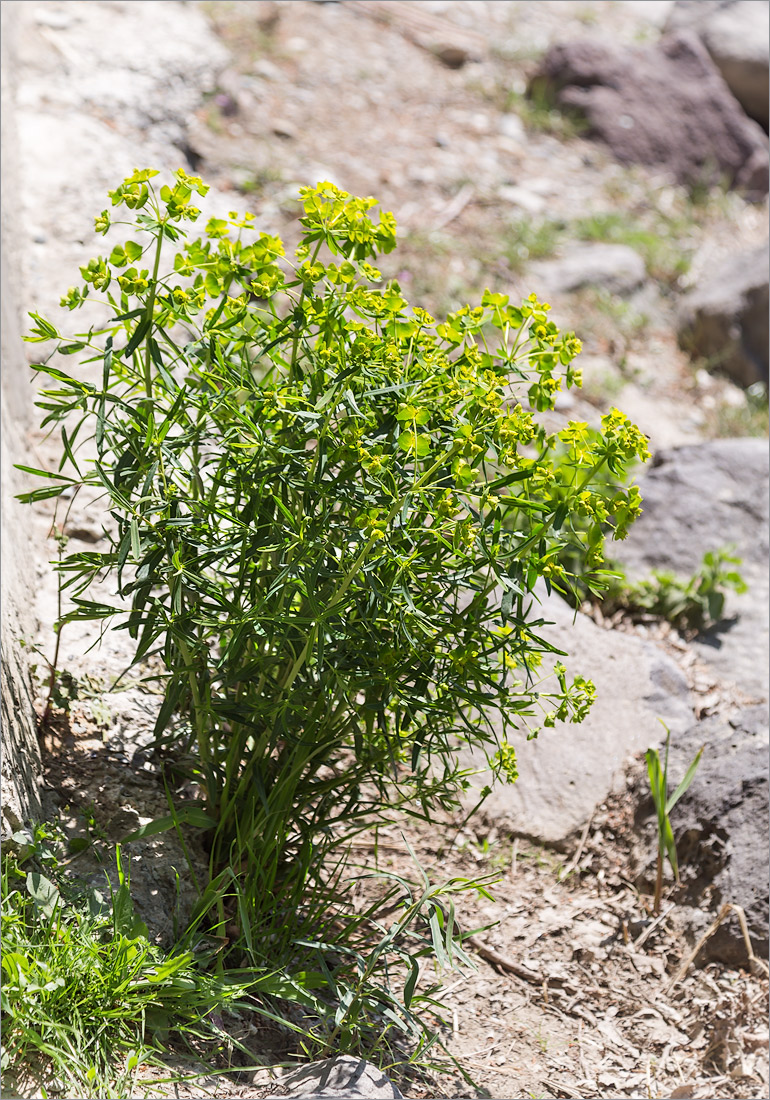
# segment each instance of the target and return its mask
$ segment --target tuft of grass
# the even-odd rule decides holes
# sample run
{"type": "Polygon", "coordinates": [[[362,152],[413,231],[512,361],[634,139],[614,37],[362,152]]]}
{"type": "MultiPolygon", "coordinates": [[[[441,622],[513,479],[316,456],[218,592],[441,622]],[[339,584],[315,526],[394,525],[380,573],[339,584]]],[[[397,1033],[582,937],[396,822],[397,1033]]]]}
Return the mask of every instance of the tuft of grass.
{"type": "Polygon", "coordinates": [[[39,826],[17,833],[4,848],[2,867],[2,1071],[5,1084],[13,1090],[32,1087],[41,1095],[120,1097],[134,1094],[138,1073],[143,1066],[163,1067],[158,1044],[175,1036],[187,1044],[202,1041],[220,1048],[226,1037],[210,1019],[212,1009],[237,1008],[249,982],[206,972],[207,957],[183,949],[166,954],[148,940],[146,928],[134,913],[129,890],[129,873],[116,849],[119,888],[106,897],[96,889],[82,890],[62,871],[56,849],[63,841],[49,826],[39,826]]]}
{"type": "Polygon", "coordinates": [[[684,777],[674,792],[669,797],[668,790],[668,769],[670,740],[671,734],[669,728],[659,719],[666,731],[665,752],[664,762],[662,766],[658,750],[653,748],[648,749],[645,755],[647,766],[650,789],[656,812],[658,832],[658,848],[656,866],[656,880],[653,907],[653,911],[656,916],[660,911],[662,894],[664,859],[668,860],[678,885],[680,881],[678,859],[674,836],[670,821],[670,812],[689,787],[693,779],[705,746],[701,747],[689,765],[684,777]]]}
{"type": "Polygon", "coordinates": [[[513,111],[518,114],[527,130],[531,132],[547,134],[564,142],[585,135],[589,128],[587,121],[578,114],[563,111],[557,108],[552,99],[538,84],[534,84],[525,95],[510,89],[504,97],[505,105],[502,110],[513,111]]]}
{"type": "Polygon", "coordinates": [[[767,388],[760,382],[748,387],[741,403],[736,405],[725,401],[719,403],[709,413],[706,426],[708,435],[715,438],[748,437],[767,438],[769,422],[767,388]]]}
{"type": "Polygon", "coordinates": [[[690,253],[688,248],[671,236],[671,225],[667,222],[658,229],[652,229],[624,213],[613,211],[592,214],[577,220],[571,228],[577,238],[582,240],[624,244],[637,250],[644,260],[648,275],[660,282],[673,286],[690,268],[690,253]]]}
{"type": "Polygon", "coordinates": [[[554,254],[566,227],[564,222],[552,220],[533,221],[525,218],[512,224],[504,234],[502,253],[512,273],[520,274],[531,261],[548,257],[554,254]]]}

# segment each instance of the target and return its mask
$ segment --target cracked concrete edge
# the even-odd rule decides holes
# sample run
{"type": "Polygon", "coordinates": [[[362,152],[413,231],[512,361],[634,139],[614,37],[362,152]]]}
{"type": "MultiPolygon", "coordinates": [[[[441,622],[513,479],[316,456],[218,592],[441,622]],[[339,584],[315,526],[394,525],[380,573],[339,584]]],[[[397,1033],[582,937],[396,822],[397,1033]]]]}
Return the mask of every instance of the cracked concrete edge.
{"type": "Polygon", "coordinates": [[[20,292],[21,285],[20,206],[18,142],[15,106],[17,72],[15,50],[20,0],[4,0],[0,9],[0,70],[2,105],[2,127],[0,133],[2,161],[2,184],[0,274],[0,296],[2,303],[2,371],[0,375],[2,394],[1,470],[2,474],[2,589],[0,599],[2,622],[0,646],[2,669],[2,831],[17,829],[23,822],[42,814],[38,786],[41,766],[27,657],[19,641],[31,631],[29,592],[34,582],[29,570],[32,562],[27,532],[30,527],[22,506],[14,497],[21,484],[13,463],[24,459],[24,433],[29,425],[32,406],[31,388],[26,384],[28,371],[23,353],[20,292]]]}

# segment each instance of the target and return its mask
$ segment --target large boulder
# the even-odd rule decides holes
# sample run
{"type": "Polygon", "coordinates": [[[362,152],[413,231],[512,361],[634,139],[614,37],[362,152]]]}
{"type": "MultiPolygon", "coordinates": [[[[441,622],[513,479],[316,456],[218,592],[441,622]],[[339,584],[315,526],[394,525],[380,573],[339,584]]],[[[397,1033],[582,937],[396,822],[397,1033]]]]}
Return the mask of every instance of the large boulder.
{"type": "MultiPolygon", "coordinates": [[[[679,915],[694,940],[699,939],[723,904],[730,903],[743,908],[755,953],[768,956],[768,890],[770,886],[768,807],[768,717],[765,705],[742,709],[728,720],[718,715],[695,724],[680,737],[673,739],[669,762],[671,791],[678,784],[698,750],[705,746],[694,780],[671,814],[682,883],[680,898],[691,907],[679,915]]],[[[732,912],[700,950],[699,963],[717,960],[736,967],[747,965],[747,952],[737,916],[732,912]]],[[[636,823],[640,840],[636,878],[649,891],[654,880],[657,849],[657,830],[650,798],[641,797],[642,819],[636,823]]]]}
{"type": "Polygon", "coordinates": [[[698,655],[720,679],[734,684],[752,700],[767,700],[770,651],[768,641],[768,440],[747,438],[719,440],[658,452],[651,467],[640,480],[644,511],[624,542],[612,544],[611,551],[632,576],[645,576],[653,569],[664,569],[688,577],[699,567],[706,551],[732,545],[743,562],[739,569],[749,587],[745,594],[728,593],[724,621],[698,638],[693,644],[698,655]]]}
{"type": "Polygon", "coordinates": [[[635,250],[626,245],[610,243],[580,243],[569,246],[559,258],[532,264],[529,270],[529,278],[536,281],[545,297],[576,291],[588,287],[602,288],[611,293],[625,295],[637,289],[645,280],[646,271],[643,259],[635,250]]]}
{"type": "Polygon", "coordinates": [[[2,208],[2,248],[0,252],[0,297],[2,312],[2,429],[0,433],[3,561],[1,599],[3,610],[0,646],[3,673],[0,693],[2,708],[2,834],[12,834],[27,820],[41,817],[39,782],[42,767],[33,708],[27,650],[20,646],[20,640],[33,634],[29,593],[34,583],[28,534],[29,526],[28,509],[14,498],[24,488],[13,463],[27,461],[24,436],[31,420],[32,398],[23,351],[19,286],[24,244],[20,229],[18,149],[15,104],[17,73],[15,46],[18,13],[16,5],[2,5],[2,63],[0,67],[3,105],[2,153],[5,190],[2,208]]]}
{"type": "MultiPolygon", "coordinates": [[[[660,718],[677,734],[691,726],[693,715],[687,684],[678,667],[654,645],[635,636],[603,629],[582,613],[575,614],[559,597],[545,598],[539,614],[552,624],[536,631],[568,656],[563,658],[570,678],[581,673],[595,682],[597,699],[584,723],[544,729],[534,741],[516,744],[519,778],[514,785],[497,784],[480,811],[485,820],[506,831],[560,847],[577,834],[600,804],[623,778],[626,762],[665,737],[660,718]]],[[[469,755],[468,763],[483,766],[483,758],[469,755]]],[[[483,773],[476,781],[479,789],[489,780],[483,773]]]]}
{"type": "Polygon", "coordinates": [[[668,16],[666,29],[672,31],[686,29],[694,31],[702,41],[721,73],[731,91],[749,116],[768,129],[768,100],[770,89],[768,74],[770,54],[770,4],[765,0],[722,0],[706,3],[701,0],[676,0],[668,16]]]}
{"type": "Polygon", "coordinates": [[[399,1100],[403,1095],[383,1072],[364,1060],[346,1055],[339,1055],[322,1061],[313,1063],[281,1076],[280,1081],[288,1096],[310,1100],[399,1100]]]}
{"type": "Polygon", "coordinates": [[[677,324],[679,344],[693,356],[704,358],[708,364],[724,372],[740,385],[747,386],[759,381],[768,382],[768,342],[770,338],[768,319],[769,300],[768,285],[768,247],[767,243],[759,247],[733,255],[709,273],[708,277],[685,296],[680,305],[677,324]]]}
{"type": "Polygon", "coordinates": [[[530,93],[552,100],[559,108],[580,115],[588,125],[588,136],[606,143],[621,162],[643,164],[668,170],[681,184],[726,181],[757,199],[768,192],[768,156],[766,136],[759,125],[745,115],[700,40],[690,31],[665,37],[656,47],[623,47],[586,39],[553,46],[546,54],[530,82],[530,93]]]}

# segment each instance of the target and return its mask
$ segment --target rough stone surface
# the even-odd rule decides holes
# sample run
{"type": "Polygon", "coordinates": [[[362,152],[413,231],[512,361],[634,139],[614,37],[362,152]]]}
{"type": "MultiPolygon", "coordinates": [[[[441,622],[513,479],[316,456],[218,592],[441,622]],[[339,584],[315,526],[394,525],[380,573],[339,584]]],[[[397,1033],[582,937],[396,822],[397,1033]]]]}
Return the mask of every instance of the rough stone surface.
{"type": "Polygon", "coordinates": [[[759,247],[730,257],[684,298],[680,306],[677,326],[679,344],[694,357],[704,358],[708,364],[724,372],[740,385],[748,386],[759,381],[768,382],[768,341],[770,337],[768,321],[769,296],[768,289],[768,243],[759,247]]]}
{"type": "MultiPolygon", "coordinates": [[[[723,904],[729,902],[743,907],[755,953],[768,956],[768,892],[770,885],[768,810],[768,715],[766,706],[753,706],[736,713],[729,721],[718,715],[700,722],[672,741],[670,760],[670,789],[674,790],[699,748],[706,747],[690,788],[682,797],[671,814],[685,898],[693,909],[683,916],[694,940],[701,936],[723,904]]],[[[748,958],[738,919],[732,913],[702,948],[698,961],[718,960],[733,966],[745,966],[748,958]]],[[[646,798],[647,823],[638,830],[645,838],[644,877],[649,884],[653,879],[656,856],[656,834],[649,802],[646,798]]]]}
{"type": "Polygon", "coordinates": [[[545,296],[576,291],[585,287],[599,287],[615,294],[627,294],[633,291],[644,281],[646,273],[643,259],[635,250],[625,245],[605,243],[575,244],[556,260],[531,264],[530,271],[533,285],[538,284],[545,296]]]}
{"type": "MultiPolygon", "coordinates": [[[[610,633],[579,613],[573,625],[573,613],[564,602],[555,597],[545,600],[541,615],[554,624],[537,632],[570,656],[563,658],[570,677],[580,674],[593,678],[597,688],[597,700],[585,721],[577,725],[560,725],[542,731],[536,740],[517,744],[519,779],[513,786],[497,785],[483,806],[483,815],[501,828],[546,843],[561,844],[576,834],[620,779],[629,757],[659,743],[664,733],[658,717],[675,731],[683,731],[692,723],[692,713],[686,680],[675,664],[651,643],[630,635],[610,633]]],[[[476,780],[480,788],[485,780],[482,775],[476,780]]]]}
{"type": "Polygon", "coordinates": [[[716,3],[705,3],[701,0],[677,0],[670,11],[666,25],[667,30],[691,29],[700,37],[733,94],[749,116],[768,129],[769,64],[770,6],[766,0],[720,0],[716,3]]]}
{"type": "Polygon", "coordinates": [[[659,452],[640,483],[644,511],[624,542],[613,544],[612,552],[633,577],[648,574],[651,569],[663,569],[690,576],[701,564],[704,553],[732,543],[743,563],[739,568],[750,589],[744,594],[727,593],[725,621],[692,643],[698,654],[723,679],[735,684],[752,699],[765,700],[768,694],[768,449],[766,439],[726,439],[659,452]]]}
{"type": "Polygon", "coordinates": [[[11,4],[2,6],[2,87],[3,109],[2,146],[3,181],[1,273],[2,327],[2,538],[3,556],[2,583],[2,832],[15,831],[23,821],[40,814],[38,779],[41,766],[25,651],[19,646],[19,638],[31,635],[29,589],[33,583],[29,573],[30,558],[23,506],[13,498],[21,488],[12,464],[24,455],[22,436],[30,418],[31,401],[22,350],[18,289],[18,270],[20,249],[17,200],[18,190],[17,136],[13,106],[16,93],[15,42],[15,13],[11,4]]]}
{"type": "Polygon", "coordinates": [[[386,1099],[391,1100],[400,1100],[402,1094],[383,1072],[364,1060],[343,1055],[309,1065],[282,1077],[281,1082],[289,1091],[289,1096],[306,1098],[306,1100],[370,1100],[386,1099]]]}
{"type": "Polygon", "coordinates": [[[546,53],[530,84],[530,91],[552,97],[560,108],[580,114],[588,124],[588,135],[607,144],[619,161],[666,168],[680,183],[726,180],[755,198],[765,195],[768,189],[768,163],[767,140],[759,125],[746,117],[699,39],[689,31],[664,37],[657,47],[619,48],[593,41],[577,41],[554,46],[546,53]]]}

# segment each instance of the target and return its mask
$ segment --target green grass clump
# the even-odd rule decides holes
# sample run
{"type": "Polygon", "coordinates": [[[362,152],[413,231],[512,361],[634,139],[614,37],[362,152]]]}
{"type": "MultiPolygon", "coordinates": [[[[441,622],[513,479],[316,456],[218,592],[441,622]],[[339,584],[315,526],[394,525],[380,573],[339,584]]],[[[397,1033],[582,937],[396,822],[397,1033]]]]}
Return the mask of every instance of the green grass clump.
{"type": "Polygon", "coordinates": [[[59,869],[47,827],[38,826],[33,833],[18,832],[4,850],[2,869],[2,1072],[7,1087],[36,1083],[44,1095],[121,1097],[131,1095],[142,1065],[164,1069],[160,1057],[165,1041],[174,1036],[187,1044],[199,1040],[221,1047],[222,1035],[208,1017],[212,1009],[235,1008],[247,983],[205,972],[205,958],[183,950],[167,954],[148,940],[146,927],[135,916],[130,898],[128,873],[117,849],[118,889],[113,892],[80,889],[59,869]]]}
{"type": "Polygon", "coordinates": [[[767,389],[764,383],[758,382],[748,387],[743,395],[743,399],[737,404],[729,403],[725,400],[721,401],[707,413],[706,429],[709,435],[717,438],[748,437],[766,438],[768,434],[768,402],[767,389]]]}
{"type": "Polygon", "coordinates": [[[573,227],[574,235],[581,240],[624,244],[636,250],[643,257],[648,274],[659,282],[673,285],[689,268],[690,258],[687,250],[671,235],[671,226],[667,223],[655,228],[649,227],[625,213],[614,211],[594,214],[577,220],[573,227]]]}
{"type": "Polygon", "coordinates": [[[525,270],[531,261],[553,256],[564,234],[565,226],[563,222],[550,220],[534,221],[523,219],[513,223],[504,234],[502,253],[512,273],[518,274],[525,270]]]}

